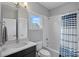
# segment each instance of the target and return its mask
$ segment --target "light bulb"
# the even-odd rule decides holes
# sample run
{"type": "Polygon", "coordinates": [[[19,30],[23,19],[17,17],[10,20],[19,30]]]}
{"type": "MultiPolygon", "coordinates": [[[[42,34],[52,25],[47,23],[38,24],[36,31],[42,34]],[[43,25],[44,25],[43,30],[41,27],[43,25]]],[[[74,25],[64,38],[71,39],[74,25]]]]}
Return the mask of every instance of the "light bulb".
{"type": "Polygon", "coordinates": [[[24,5],[27,6],[27,2],[24,2],[24,5]]]}
{"type": "Polygon", "coordinates": [[[24,6],[25,8],[29,6],[28,5],[27,2],[24,2],[24,6]]]}
{"type": "Polygon", "coordinates": [[[24,8],[28,7],[27,4],[27,2],[14,2],[14,4],[16,4],[17,6],[26,7],[24,8]]]}

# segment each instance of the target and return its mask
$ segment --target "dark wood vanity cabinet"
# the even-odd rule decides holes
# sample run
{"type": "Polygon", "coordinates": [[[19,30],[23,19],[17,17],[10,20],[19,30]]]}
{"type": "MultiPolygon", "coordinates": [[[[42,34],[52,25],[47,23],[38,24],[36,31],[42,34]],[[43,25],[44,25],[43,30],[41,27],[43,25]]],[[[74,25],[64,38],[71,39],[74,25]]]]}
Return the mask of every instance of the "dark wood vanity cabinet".
{"type": "Polygon", "coordinates": [[[10,55],[6,56],[7,57],[36,57],[36,46],[33,46],[29,48],[23,50],[10,55]]]}

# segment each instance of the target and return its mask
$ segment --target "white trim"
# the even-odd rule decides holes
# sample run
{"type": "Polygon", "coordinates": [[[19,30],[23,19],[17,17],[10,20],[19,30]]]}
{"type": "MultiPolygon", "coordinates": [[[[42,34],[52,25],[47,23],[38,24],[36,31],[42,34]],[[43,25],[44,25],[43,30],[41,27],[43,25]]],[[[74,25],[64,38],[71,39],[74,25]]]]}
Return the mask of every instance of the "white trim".
{"type": "Polygon", "coordinates": [[[51,51],[56,53],[59,54],[59,51],[56,50],[48,47],[44,47],[51,51]]]}

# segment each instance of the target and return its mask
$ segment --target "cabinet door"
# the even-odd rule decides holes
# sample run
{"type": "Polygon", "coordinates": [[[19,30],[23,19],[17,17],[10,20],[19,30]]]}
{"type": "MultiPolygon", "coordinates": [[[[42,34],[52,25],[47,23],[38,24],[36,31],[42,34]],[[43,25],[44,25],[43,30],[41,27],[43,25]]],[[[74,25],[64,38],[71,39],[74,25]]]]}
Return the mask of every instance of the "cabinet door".
{"type": "Polygon", "coordinates": [[[24,57],[36,57],[36,51],[34,51],[28,54],[23,56],[24,57]]]}

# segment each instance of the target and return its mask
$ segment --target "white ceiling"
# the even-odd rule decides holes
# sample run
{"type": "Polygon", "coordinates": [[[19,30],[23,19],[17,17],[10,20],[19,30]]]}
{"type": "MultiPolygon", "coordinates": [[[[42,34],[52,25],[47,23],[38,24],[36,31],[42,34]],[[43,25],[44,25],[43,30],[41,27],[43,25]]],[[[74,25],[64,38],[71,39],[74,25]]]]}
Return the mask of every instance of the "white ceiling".
{"type": "Polygon", "coordinates": [[[65,3],[66,2],[39,2],[40,4],[49,9],[52,9],[61,5],[65,3]]]}

